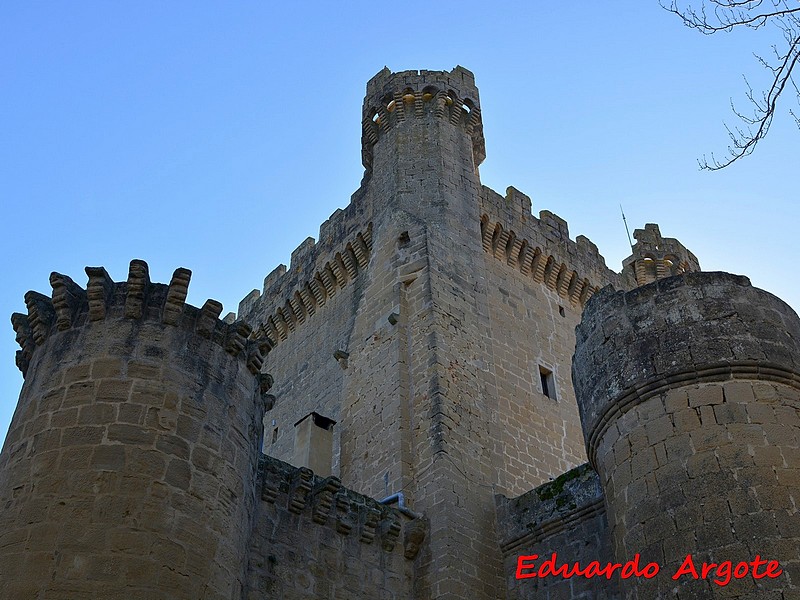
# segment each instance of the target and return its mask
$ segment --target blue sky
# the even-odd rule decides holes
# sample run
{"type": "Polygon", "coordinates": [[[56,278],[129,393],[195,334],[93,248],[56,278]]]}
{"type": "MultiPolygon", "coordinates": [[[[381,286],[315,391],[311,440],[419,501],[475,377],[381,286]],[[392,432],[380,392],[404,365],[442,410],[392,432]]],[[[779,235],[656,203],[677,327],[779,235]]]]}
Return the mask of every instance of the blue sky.
{"type": "Polygon", "coordinates": [[[194,271],[188,300],[198,306],[211,296],[231,310],[308,236],[317,236],[319,226],[335,209],[345,206],[360,183],[360,112],[366,81],[385,65],[394,71],[416,68],[446,70],[460,64],[474,72],[481,95],[487,158],[480,170],[483,183],[502,193],[511,184],[532,197],[534,212],[548,208],[569,221],[571,238],[582,233],[596,243],[611,268],[618,270],[629,249],[618,207],[623,203],[631,229],[656,221],[666,236],[677,237],[699,257],[703,269],[747,274],[755,284],[800,307],[796,251],[798,130],[788,114],[792,99],[786,98],[769,135],[752,157],[718,173],[699,172],[696,158],[713,151],[723,156],[728,141],[722,121],[734,124],[729,99],[745,105],[743,73],[756,88],[766,79],[751,52],[768,52],[774,31],[707,37],[686,29],[653,0],[604,2],[536,3],[420,2],[397,3],[149,2],[9,2],[0,7],[0,242],[2,278],[0,313],[7,324],[0,338],[0,433],[7,429],[23,379],[14,366],[14,334],[8,319],[13,311],[25,312],[23,296],[29,288],[50,294],[49,273],[57,270],[85,285],[84,266],[104,265],[117,282],[125,279],[130,258],[147,259],[153,281],[167,282],[176,266],[194,271]]]}

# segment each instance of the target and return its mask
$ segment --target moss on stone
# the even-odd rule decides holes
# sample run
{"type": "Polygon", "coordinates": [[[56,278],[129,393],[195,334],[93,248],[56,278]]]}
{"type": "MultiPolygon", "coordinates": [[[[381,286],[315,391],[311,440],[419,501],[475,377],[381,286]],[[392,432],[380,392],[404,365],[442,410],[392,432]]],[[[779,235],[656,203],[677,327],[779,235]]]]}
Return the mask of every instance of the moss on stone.
{"type": "MultiPolygon", "coordinates": [[[[584,464],[569,471],[563,474],[553,481],[543,485],[535,490],[540,500],[544,501],[553,499],[560,495],[564,490],[565,485],[570,481],[574,480],[582,476],[590,466],[588,464],[584,464]]],[[[567,499],[559,499],[556,504],[557,508],[562,508],[566,505],[567,499]]]]}

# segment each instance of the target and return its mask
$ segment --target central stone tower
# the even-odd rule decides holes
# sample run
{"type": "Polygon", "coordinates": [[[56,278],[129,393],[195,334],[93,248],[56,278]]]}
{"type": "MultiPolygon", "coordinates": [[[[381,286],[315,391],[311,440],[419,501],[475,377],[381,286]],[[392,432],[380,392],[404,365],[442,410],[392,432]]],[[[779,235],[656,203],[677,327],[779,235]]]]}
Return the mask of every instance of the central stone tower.
{"type": "Polygon", "coordinates": [[[402,490],[415,508],[430,518],[429,549],[420,557],[423,576],[418,583],[420,597],[492,597],[502,583],[495,545],[491,491],[497,466],[492,450],[497,434],[486,374],[482,367],[489,352],[484,336],[489,324],[482,263],[479,202],[481,191],[478,168],[485,155],[478,91],[471,72],[459,67],[450,72],[410,71],[392,73],[385,69],[369,81],[363,112],[363,160],[367,170],[366,193],[373,212],[374,255],[364,295],[364,310],[359,311],[351,341],[352,374],[347,381],[342,418],[350,427],[342,432],[341,471],[344,481],[375,496],[402,490]]]}
{"type": "Polygon", "coordinates": [[[500,437],[497,428],[493,374],[487,361],[489,319],[481,235],[479,166],[485,155],[479,99],[472,73],[458,66],[452,72],[383,70],[369,81],[363,108],[362,137],[363,182],[347,209],[337,212],[321,227],[319,242],[309,239],[292,254],[291,270],[280,267],[266,278],[263,296],[255,292],[240,304],[240,314],[273,346],[266,362],[276,366],[275,408],[267,414],[265,452],[298,464],[300,440],[295,424],[312,412],[335,424],[319,436],[331,440],[331,471],[346,486],[379,499],[402,493],[405,503],[427,519],[426,543],[416,560],[413,587],[416,598],[494,598],[503,584],[494,528],[493,487],[497,479],[500,437]]]}

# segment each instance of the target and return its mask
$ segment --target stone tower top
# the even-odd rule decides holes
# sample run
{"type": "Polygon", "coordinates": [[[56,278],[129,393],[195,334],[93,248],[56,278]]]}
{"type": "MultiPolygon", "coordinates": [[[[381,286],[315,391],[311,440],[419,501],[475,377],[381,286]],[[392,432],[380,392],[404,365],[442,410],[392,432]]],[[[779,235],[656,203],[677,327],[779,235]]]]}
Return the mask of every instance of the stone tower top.
{"type": "MultiPolygon", "coordinates": [[[[223,306],[218,302],[210,299],[199,309],[185,303],[191,274],[190,270],[182,268],[176,270],[169,285],[150,282],[148,263],[141,260],[132,260],[130,266],[127,282],[119,283],[113,281],[103,267],[87,267],[88,285],[84,290],[69,277],[55,272],[51,274],[52,298],[34,291],[27,292],[25,298],[28,314],[14,313],[11,320],[21,349],[16,354],[17,365],[25,377],[36,350],[44,344],[48,337],[110,318],[161,323],[194,333],[225,349],[230,355],[244,360],[249,371],[263,380],[264,393],[269,386],[269,376],[260,374],[264,355],[269,349],[265,342],[257,342],[249,339],[251,328],[242,321],[228,323],[218,319],[223,306]]],[[[68,336],[63,345],[72,344],[74,336],[68,336]]]]}
{"type": "Polygon", "coordinates": [[[717,272],[696,272],[668,278],[625,292],[604,288],[587,303],[581,324],[576,330],[576,348],[572,367],[573,381],[584,427],[590,461],[596,464],[595,455],[597,441],[613,419],[648,398],[674,387],[734,379],[761,379],[797,387],[800,380],[800,318],[785,302],[767,292],[752,286],[746,277],[717,272]]]}
{"type": "Polygon", "coordinates": [[[429,113],[464,129],[472,138],[474,163],[476,167],[485,159],[485,143],[483,133],[478,90],[475,84],[473,73],[458,65],[451,71],[410,70],[393,73],[385,67],[368,82],[362,113],[362,161],[368,172],[372,169],[373,146],[386,134],[407,119],[422,117],[429,113]]]}
{"type": "Polygon", "coordinates": [[[636,229],[633,234],[637,242],[632,249],[632,255],[623,261],[623,275],[629,288],[633,288],[651,283],[659,279],[688,272],[700,271],[699,260],[678,239],[662,237],[658,224],[648,223],[644,229],[636,229]]]}

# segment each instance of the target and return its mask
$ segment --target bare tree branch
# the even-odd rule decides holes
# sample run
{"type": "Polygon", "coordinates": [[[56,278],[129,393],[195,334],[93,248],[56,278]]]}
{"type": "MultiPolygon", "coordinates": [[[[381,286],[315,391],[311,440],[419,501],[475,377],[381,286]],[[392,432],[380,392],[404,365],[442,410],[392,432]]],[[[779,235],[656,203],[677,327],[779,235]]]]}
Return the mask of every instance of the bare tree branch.
{"type": "MultiPolygon", "coordinates": [[[[771,84],[757,96],[745,78],[746,96],[751,106],[752,116],[739,111],[731,100],[732,111],[743,124],[744,128],[737,127],[732,129],[726,125],[731,142],[726,160],[717,160],[712,153],[710,162],[704,156],[699,162],[701,169],[719,170],[752,153],[759,141],[767,135],[777,108],[778,101],[789,83],[793,87],[800,104],[800,90],[791,76],[800,58],[800,6],[795,6],[795,0],[771,0],[765,6],[765,0],[702,0],[700,8],[696,9],[689,5],[681,7],[676,0],[668,4],[661,3],[662,8],[678,16],[686,26],[697,30],[706,35],[731,31],[736,27],[758,29],[768,25],[777,27],[781,31],[785,46],[772,45],[774,57],[768,60],[757,54],[754,55],[759,63],[771,73],[771,84]]],[[[789,112],[800,128],[800,117],[790,108],[789,112]]]]}

